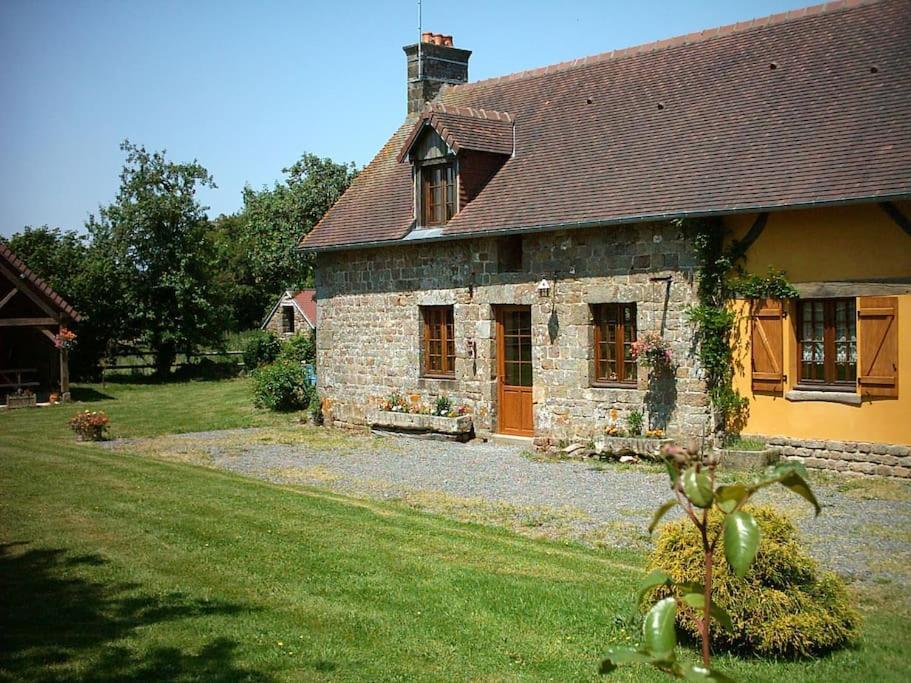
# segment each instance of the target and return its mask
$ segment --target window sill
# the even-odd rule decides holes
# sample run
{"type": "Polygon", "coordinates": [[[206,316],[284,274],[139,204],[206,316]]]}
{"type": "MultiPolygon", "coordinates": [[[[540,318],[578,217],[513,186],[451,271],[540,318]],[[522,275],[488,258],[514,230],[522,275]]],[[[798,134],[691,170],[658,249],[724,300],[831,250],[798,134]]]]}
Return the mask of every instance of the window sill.
{"type": "Polygon", "coordinates": [[[602,389],[622,389],[633,390],[638,389],[638,384],[634,382],[591,382],[591,388],[602,389]]]}
{"type": "Polygon", "coordinates": [[[444,380],[455,380],[456,378],[454,373],[452,374],[421,374],[420,377],[421,379],[444,380]]]}
{"type": "Polygon", "coordinates": [[[862,401],[861,396],[855,392],[832,390],[823,390],[804,388],[796,388],[785,393],[786,400],[795,402],[806,401],[827,402],[838,403],[848,405],[860,405],[862,401]]]}

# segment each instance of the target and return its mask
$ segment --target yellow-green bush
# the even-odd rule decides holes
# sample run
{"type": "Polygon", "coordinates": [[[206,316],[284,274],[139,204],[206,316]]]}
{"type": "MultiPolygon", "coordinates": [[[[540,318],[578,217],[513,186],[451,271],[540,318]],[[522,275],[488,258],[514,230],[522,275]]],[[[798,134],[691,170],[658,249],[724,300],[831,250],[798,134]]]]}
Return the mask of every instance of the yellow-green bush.
{"type": "MultiPolygon", "coordinates": [[[[795,527],[789,518],[767,507],[751,507],[750,511],[760,526],[761,538],[758,553],[747,575],[742,580],[736,577],[725,560],[722,536],[714,553],[713,600],[728,612],[734,624],[733,632],[726,631],[713,621],[712,641],[715,648],[767,656],[802,657],[814,655],[850,644],[859,635],[860,615],[852,608],[843,582],[834,574],[820,571],[816,563],[802,548],[795,527]]],[[[677,582],[704,582],[704,556],[698,530],[688,519],[664,524],[660,529],[655,548],[648,560],[648,570],[663,569],[677,582]]],[[[698,635],[695,620],[681,609],[677,614],[678,625],[695,639],[698,635]]],[[[722,514],[715,512],[710,520],[711,539],[721,526],[722,514]]],[[[653,593],[655,599],[671,594],[673,589],[662,587],[653,593]]]]}

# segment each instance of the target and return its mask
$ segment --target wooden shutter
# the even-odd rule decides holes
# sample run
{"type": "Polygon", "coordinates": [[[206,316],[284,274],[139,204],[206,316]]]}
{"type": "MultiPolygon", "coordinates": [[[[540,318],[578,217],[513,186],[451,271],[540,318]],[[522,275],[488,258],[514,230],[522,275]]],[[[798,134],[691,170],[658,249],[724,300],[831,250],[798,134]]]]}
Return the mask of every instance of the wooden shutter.
{"type": "Polygon", "coordinates": [[[779,393],[783,391],[784,383],[783,356],[783,319],[784,312],[783,301],[776,299],[761,299],[753,302],[751,317],[751,346],[752,388],[754,392],[769,393],[779,393]]]}
{"type": "Polygon", "coordinates": [[[862,396],[898,397],[898,297],[860,297],[858,306],[859,348],[859,366],[858,380],[862,396]]]}

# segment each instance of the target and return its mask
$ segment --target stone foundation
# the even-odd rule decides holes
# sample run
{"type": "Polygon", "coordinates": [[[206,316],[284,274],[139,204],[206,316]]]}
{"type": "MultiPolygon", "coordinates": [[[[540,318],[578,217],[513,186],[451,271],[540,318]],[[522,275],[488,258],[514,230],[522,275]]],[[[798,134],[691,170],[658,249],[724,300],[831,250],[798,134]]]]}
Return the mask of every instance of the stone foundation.
{"type": "Polygon", "coordinates": [[[768,444],[779,448],[784,459],[802,461],[808,468],[823,469],[856,474],[911,478],[911,446],[858,442],[819,440],[803,440],[777,436],[775,437],[762,437],[768,444]]]}

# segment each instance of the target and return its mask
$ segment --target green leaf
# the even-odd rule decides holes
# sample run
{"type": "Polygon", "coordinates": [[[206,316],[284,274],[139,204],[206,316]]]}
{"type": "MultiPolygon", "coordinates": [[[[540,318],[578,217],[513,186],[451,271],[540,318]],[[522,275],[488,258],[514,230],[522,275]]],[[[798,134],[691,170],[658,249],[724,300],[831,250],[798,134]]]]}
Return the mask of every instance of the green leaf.
{"type": "Polygon", "coordinates": [[[684,492],[689,500],[698,507],[702,508],[706,508],[711,505],[713,497],[711,481],[707,475],[701,472],[697,472],[694,467],[690,467],[682,474],[682,484],[684,492]]]}
{"type": "Polygon", "coordinates": [[[801,463],[794,461],[786,461],[769,468],[765,477],[751,487],[753,491],[765,486],[779,483],[801,496],[813,505],[817,516],[821,513],[821,508],[807,481],[808,475],[805,466],[801,463]]]}
{"type": "Polygon", "coordinates": [[[742,578],[747,572],[758,550],[760,535],[759,527],[753,516],[741,509],[725,517],[724,526],[725,557],[737,576],[742,578]]]}
{"type": "Polygon", "coordinates": [[[654,515],[650,525],[647,530],[651,533],[656,527],[665,514],[671,510],[676,505],[677,501],[676,499],[671,499],[662,504],[657,510],[654,515]]]}
{"type": "MultiPolygon", "coordinates": [[[[710,607],[710,615],[726,629],[730,631],[734,630],[733,622],[727,612],[713,601],[710,607]]],[[[684,603],[700,611],[704,611],[705,600],[703,592],[690,592],[683,595],[682,600],[684,603]]]]}
{"type": "Polygon", "coordinates": [[[605,674],[610,673],[616,669],[618,665],[641,663],[651,663],[656,660],[650,653],[630,647],[618,646],[612,646],[607,648],[606,657],[602,662],[599,670],[601,674],[605,674]]]}
{"type": "Polygon", "coordinates": [[[661,600],[652,607],[646,615],[643,623],[644,649],[660,659],[666,657],[674,651],[676,644],[675,617],[677,604],[675,598],[669,597],[661,600]]]}
{"type": "Polygon", "coordinates": [[[814,506],[816,517],[820,514],[821,508],[807,481],[796,470],[783,476],[780,480],[781,485],[798,494],[814,506]]]}
{"type": "Polygon", "coordinates": [[[715,493],[715,505],[725,513],[730,513],[747,498],[749,497],[750,493],[746,486],[739,484],[720,486],[715,493]]]}
{"type": "Polygon", "coordinates": [[[716,683],[734,683],[733,679],[716,670],[706,667],[702,664],[684,663],[678,667],[683,678],[688,681],[713,682],[716,683]]]}
{"type": "Polygon", "coordinates": [[[676,482],[679,475],[678,471],[675,465],[669,459],[665,459],[664,462],[670,481],[670,485],[672,489],[675,487],[676,482]]]}
{"type": "Polygon", "coordinates": [[[672,579],[667,573],[660,569],[656,569],[648,574],[639,584],[637,601],[641,603],[642,599],[647,591],[655,587],[662,585],[673,585],[672,579]]]}

